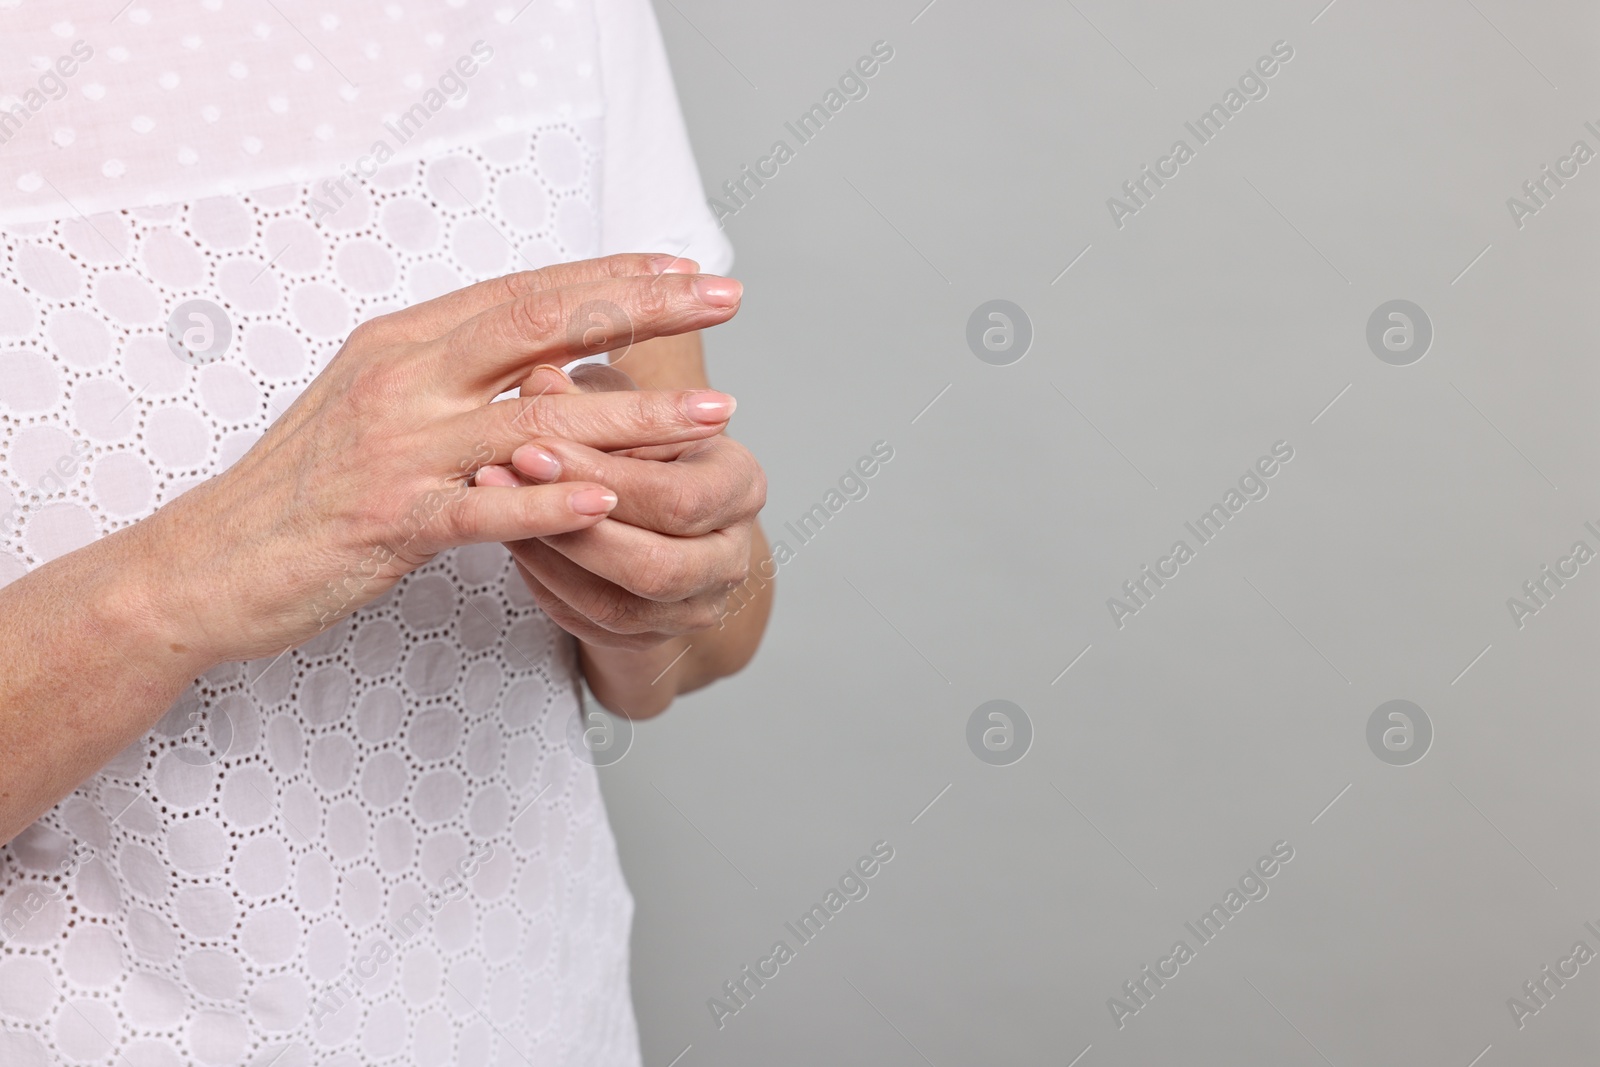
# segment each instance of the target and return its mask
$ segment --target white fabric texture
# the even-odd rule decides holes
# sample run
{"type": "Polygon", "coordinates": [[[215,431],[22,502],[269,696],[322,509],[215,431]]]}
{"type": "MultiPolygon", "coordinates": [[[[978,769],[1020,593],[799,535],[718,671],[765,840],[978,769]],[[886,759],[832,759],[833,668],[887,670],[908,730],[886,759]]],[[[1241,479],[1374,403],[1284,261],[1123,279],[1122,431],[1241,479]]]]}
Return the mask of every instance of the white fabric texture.
{"type": "MultiPolygon", "coordinates": [[[[732,255],[706,208],[647,0],[549,0],[431,5],[190,0],[108,13],[99,2],[1,0],[0,165],[0,584],[139,519],[239,458],[324,366],[355,322],[499,273],[623,249],[678,252],[725,271],[732,255]],[[222,305],[234,332],[226,356],[201,367],[179,360],[166,346],[167,315],[190,298],[222,305]],[[461,103],[430,109],[427,91],[470,56],[461,103]],[[411,138],[387,130],[420,103],[411,138]],[[382,139],[395,154],[383,166],[364,164],[382,139]]],[[[627,978],[632,908],[593,769],[568,742],[582,726],[574,642],[537,609],[501,545],[448,552],[324,635],[272,662],[224,665],[208,673],[152,731],[0,852],[0,1065],[129,1065],[637,1064],[640,1058],[627,978]]]]}

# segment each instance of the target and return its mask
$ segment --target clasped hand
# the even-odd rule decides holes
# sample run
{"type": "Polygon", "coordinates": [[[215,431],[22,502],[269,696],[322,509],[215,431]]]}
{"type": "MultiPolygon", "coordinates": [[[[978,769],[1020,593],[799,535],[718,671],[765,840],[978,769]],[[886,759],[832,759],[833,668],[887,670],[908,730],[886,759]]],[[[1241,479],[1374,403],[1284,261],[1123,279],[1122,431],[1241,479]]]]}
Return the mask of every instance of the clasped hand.
{"type": "MultiPolygon", "coordinates": [[[[628,448],[605,450],[554,437],[539,437],[514,451],[509,465],[486,466],[477,473],[476,485],[508,487],[574,480],[607,486],[618,498],[608,516],[588,529],[515,541],[507,545],[538,605],[561,627],[589,644],[640,651],[716,625],[731,593],[747,578],[755,518],[765,502],[765,478],[752,453],[723,433],[693,441],[641,441],[628,448]]],[[[599,394],[622,406],[649,402],[626,374],[614,366],[581,365],[570,375],[548,364],[536,369],[522,387],[522,394],[556,406],[575,397],[599,394]]]]}

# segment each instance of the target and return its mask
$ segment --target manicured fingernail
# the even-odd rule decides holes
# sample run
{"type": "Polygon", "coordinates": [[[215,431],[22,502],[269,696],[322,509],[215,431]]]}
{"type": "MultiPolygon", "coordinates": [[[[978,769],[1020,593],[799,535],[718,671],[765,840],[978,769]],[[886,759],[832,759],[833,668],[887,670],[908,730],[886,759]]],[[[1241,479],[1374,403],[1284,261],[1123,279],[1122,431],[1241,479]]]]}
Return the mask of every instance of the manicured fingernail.
{"type": "Polygon", "coordinates": [[[519,480],[512,471],[503,466],[494,465],[479,469],[474,478],[475,485],[482,487],[514,487],[519,485],[519,480]]]}
{"type": "Polygon", "coordinates": [[[572,384],[569,376],[560,368],[550,364],[543,364],[535,368],[528,380],[528,385],[532,394],[537,396],[546,393],[563,393],[572,384]]]}
{"type": "Polygon", "coordinates": [[[707,390],[689,393],[685,399],[686,409],[691,419],[702,424],[714,424],[727,421],[733,413],[736,406],[736,398],[720,392],[707,390]]]}
{"type": "Polygon", "coordinates": [[[696,261],[680,257],[663,255],[654,257],[648,261],[648,265],[654,274],[690,274],[697,273],[699,268],[696,261]]]}
{"type": "Polygon", "coordinates": [[[537,445],[526,445],[515,450],[512,456],[512,465],[523,475],[536,481],[546,482],[556,480],[561,474],[561,463],[554,454],[537,445]]]}
{"type": "Polygon", "coordinates": [[[568,503],[574,512],[584,515],[603,515],[609,513],[617,504],[617,495],[610,490],[587,488],[573,492],[568,503]]]}
{"type": "Polygon", "coordinates": [[[742,296],[742,285],[736,280],[713,275],[701,275],[695,279],[693,286],[697,297],[708,306],[719,308],[727,308],[736,305],[742,296]]]}

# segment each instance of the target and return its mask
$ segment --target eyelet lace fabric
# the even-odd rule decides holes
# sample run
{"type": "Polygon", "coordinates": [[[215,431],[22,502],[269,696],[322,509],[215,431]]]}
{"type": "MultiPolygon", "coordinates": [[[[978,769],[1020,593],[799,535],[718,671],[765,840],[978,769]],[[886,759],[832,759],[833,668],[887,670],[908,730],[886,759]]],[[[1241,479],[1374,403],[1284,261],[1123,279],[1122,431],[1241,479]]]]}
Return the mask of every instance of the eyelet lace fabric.
{"type": "MultiPolygon", "coordinates": [[[[573,645],[537,608],[501,545],[447,552],[328,632],[277,660],[213,669],[159,726],[0,853],[0,1062],[12,1067],[51,1063],[228,1064],[561,1062],[575,1048],[591,1063],[630,1063],[637,1047],[627,989],[627,939],[632,910],[591,766],[574,758],[566,734],[578,710],[573,645]]],[[[3,581],[140,518],[241,455],[324,365],[356,321],[514,268],[588,256],[594,243],[587,135],[564,122],[422,163],[392,167],[317,227],[306,221],[313,185],[5,230],[0,329],[8,335],[0,378],[0,452],[5,456],[3,581]],[[215,299],[235,322],[237,356],[195,369],[167,348],[163,310],[196,295],[215,299]]]]}
{"type": "MultiPolygon", "coordinates": [[[[537,609],[503,547],[489,544],[445,553],[315,640],[272,661],[225,665],[208,672],[155,728],[0,852],[0,1065],[179,1065],[536,1064],[637,1065],[638,1042],[628,987],[628,937],[633,909],[592,766],[574,755],[579,680],[573,641],[537,609]]],[[[461,143],[390,163],[343,191],[319,178],[106,211],[102,191],[60,189],[56,215],[0,224],[0,584],[137,520],[238,460],[323,368],[355,323],[484,278],[599,252],[602,114],[582,107],[535,121],[497,122],[461,143]],[[191,298],[223,308],[233,334],[225,357],[198,367],[174,357],[165,337],[169,312],[191,298]]]]}

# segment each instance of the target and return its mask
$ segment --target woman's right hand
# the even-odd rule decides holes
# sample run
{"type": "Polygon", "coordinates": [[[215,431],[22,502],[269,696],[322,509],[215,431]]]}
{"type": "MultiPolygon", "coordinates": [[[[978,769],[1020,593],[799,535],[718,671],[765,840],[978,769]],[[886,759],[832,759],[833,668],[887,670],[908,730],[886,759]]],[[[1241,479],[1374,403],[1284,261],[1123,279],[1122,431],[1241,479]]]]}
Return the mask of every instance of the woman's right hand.
{"type": "Polygon", "coordinates": [[[499,278],[363,323],[286,413],[237,464],[126,531],[150,597],[139,608],[197,674],[215,663],[264,657],[301,643],[387,590],[443,550],[470,543],[510,542],[585,529],[600,521],[617,502],[610,490],[588,481],[514,487],[475,487],[471,478],[480,467],[509,463],[513,451],[534,437],[556,437],[603,450],[694,441],[721,433],[731,412],[730,398],[710,391],[581,393],[491,400],[521,383],[537,363],[561,363],[644,339],[712,326],[733,316],[741,294],[736,281],[681,272],[684,261],[665,256],[620,255],[499,278]]]}

